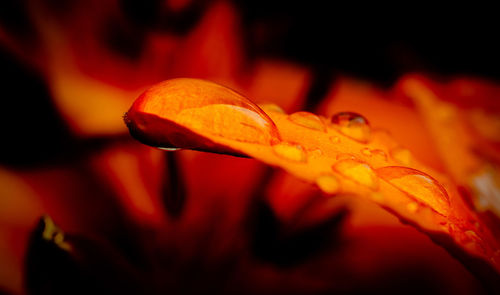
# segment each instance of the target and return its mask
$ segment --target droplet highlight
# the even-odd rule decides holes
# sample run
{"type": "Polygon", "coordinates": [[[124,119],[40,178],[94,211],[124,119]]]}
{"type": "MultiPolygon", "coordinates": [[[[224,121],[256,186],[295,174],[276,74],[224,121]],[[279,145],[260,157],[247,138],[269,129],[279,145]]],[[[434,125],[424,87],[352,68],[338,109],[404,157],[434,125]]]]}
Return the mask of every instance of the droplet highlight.
{"type": "Polygon", "coordinates": [[[278,143],[273,145],[272,148],[275,154],[284,159],[295,162],[306,162],[306,153],[304,149],[301,145],[287,142],[280,142],[278,143]]]}
{"type": "Polygon", "coordinates": [[[347,159],[338,162],[334,164],[332,168],[339,173],[347,178],[356,182],[373,190],[377,190],[379,185],[377,176],[373,170],[368,164],[352,159],[347,159]]]}
{"type": "Polygon", "coordinates": [[[328,194],[334,194],[338,192],[340,187],[340,185],[337,179],[334,175],[328,174],[324,174],[315,179],[316,185],[324,192],[328,194]]]}
{"type": "Polygon", "coordinates": [[[387,182],[410,197],[418,203],[428,207],[441,215],[448,216],[450,209],[450,204],[448,195],[445,189],[433,178],[429,175],[425,173],[415,169],[397,166],[390,166],[376,169],[376,172],[379,177],[387,182]]]}
{"type": "Polygon", "coordinates": [[[369,141],[371,133],[371,129],[368,120],[359,114],[352,112],[342,112],[336,114],[331,118],[331,122],[334,128],[343,134],[353,139],[364,143],[369,141]]]}
{"type": "Polygon", "coordinates": [[[315,130],[326,132],[326,126],[323,121],[319,117],[314,114],[307,112],[297,112],[290,115],[289,115],[288,119],[294,123],[300,126],[315,130]]]}

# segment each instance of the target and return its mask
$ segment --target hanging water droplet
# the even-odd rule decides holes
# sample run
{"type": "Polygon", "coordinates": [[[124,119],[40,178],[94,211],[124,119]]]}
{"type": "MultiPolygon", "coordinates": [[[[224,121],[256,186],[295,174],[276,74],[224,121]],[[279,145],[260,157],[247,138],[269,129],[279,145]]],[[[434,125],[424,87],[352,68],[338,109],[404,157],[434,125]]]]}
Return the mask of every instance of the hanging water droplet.
{"type": "Polygon", "coordinates": [[[356,113],[350,112],[343,112],[335,114],[331,119],[331,122],[336,129],[343,134],[351,138],[361,142],[368,142],[370,138],[371,129],[369,123],[366,118],[356,113]]]}
{"type": "Polygon", "coordinates": [[[440,214],[446,216],[448,215],[450,208],[449,198],[446,191],[435,179],[421,171],[406,167],[392,166],[375,169],[378,176],[409,196],[415,201],[428,207],[440,214]]]}
{"type": "Polygon", "coordinates": [[[285,159],[296,162],[306,162],[306,153],[304,149],[301,145],[292,143],[284,142],[280,142],[272,146],[274,153],[284,159],[285,159]]]}
{"type": "Polygon", "coordinates": [[[258,105],[261,109],[267,113],[272,112],[284,114],[286,113],[281,107],[273,103],[266,103],[262,104],[258,104],[258,105]]]}
{"type": "Polygon", "coordinates": [[[317,116],[311,113],[307,112],[297,112],[292,114],[288,117],[290,121],[300,126],[315,130],[322,131],[326,132],[326,127],[323,121],[317,116]]]}
{"type": "Polygon", "coordinates": [[[269,116],[256,105],[240,94],[223,86],[203,80],[182,78],[165,81],[154,86],[143,93],[135,102],[124,118],[133,136],[147,144],[159,147],[172,148],[190,148],[210,150],[214,149],[214,144],[203,139],[204,134],[216,135],[227,139],[258,144],[270,144],[281,140],[276,126],[269,116]]]}
{"type": "Polygon", "coordinates": [[[338,181],[334,175],[329,174],[325,174],[318,177],[315,182],[316,182],[317,186],[324,192],[328,194],[333,194],[338,192],[340,186],[338,181]]]}
{"type": "Polygon", "coordinates": [[[332,168],[344,176],[352,180],[373,190],[378,189],[378,179],[376,175],[372,169],[368,164],[355,160],[351,159],[348,159],[337,162],[332,168]]]}
{"type": "Polygon", "coordinates": [[[412,164],[412,157],[413,159],[411,152],[407,149],[399,147],[392,149],[390,152],[391,157],[398,163],[403,165],[408,166],[412,164]]]}

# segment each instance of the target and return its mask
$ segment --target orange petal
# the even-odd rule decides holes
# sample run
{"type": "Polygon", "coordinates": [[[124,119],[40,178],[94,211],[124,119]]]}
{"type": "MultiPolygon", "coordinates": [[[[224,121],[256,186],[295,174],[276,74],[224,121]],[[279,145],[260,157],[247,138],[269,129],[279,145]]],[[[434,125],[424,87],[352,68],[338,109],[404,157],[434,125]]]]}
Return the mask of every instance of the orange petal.
{"type": "Polygon", "coordinates": [[[425,232],[473,267],[477,266],[471,256],[481,257],[483,261],[478,269],[492,267],[500,270],[498,246],[491,234],[474,213],[467,208],[452,182],[444,176],[412,159],[409,166],[398,169],[409,169],[415,173],[389,178],[384,167],[405,166],[391,157],[373,157],[371,153],[361,152],[366,149],[383,151],[387,155],[399,145],[384,132],[373,130],[365,140],[354,139],[329,123],[326,130],[317,130],[294,123],[286,114],[271,112],[267,115],[250,101],[235,92],[213,83],[190,79],[177,79],[160,83],[144,93],[133,105],[125,119],[133,135],[151,145],[201,149],[216,152],[228,152],[248,155],[271,165],[280,167],[301,179],[313,183],[326,172],[338,178],[341,193],[348,193],[373,201],[397,216],[403,221],[412,225],[425,232]],[[423,180],[426,184],[426,190],[412,191],[421,185],[423,180]],[[432,179],[427,182],[414,174],[432,179]],[[276,150],[276,145],[287,147],[276,150]],[[475,233],[472,238],[467,232],[475,233]],[[337,138],[333,143],[331,138],[337,138]]]}

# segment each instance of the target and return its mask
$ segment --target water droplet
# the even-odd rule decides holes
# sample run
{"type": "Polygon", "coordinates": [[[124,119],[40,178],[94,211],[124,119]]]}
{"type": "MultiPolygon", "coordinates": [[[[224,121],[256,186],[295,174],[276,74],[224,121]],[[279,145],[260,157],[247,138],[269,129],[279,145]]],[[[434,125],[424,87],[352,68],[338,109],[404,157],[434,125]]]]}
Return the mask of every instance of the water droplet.
{"type": "Polygon", "coordinates": [[[398,147],[399,148],[392,149],[390,152],[391,157],[397,162],[403,165],[408,166],[412,164],[412,156],[411,152],[407,149],[402,148],[398,147]]]}
{"type": "Polygon", "coordinates": [[[218,84],[202,80],[181,78],[164,81],[152,87],[143,93],[135,102],[125,117],[125,121],[132,135],[147,144],[159,147],[174,148],[192,148],[212,150],[214,145],[202,140],[203,134],[210,134],[238,141],[262,144],[270,144],[280,139],[277,127],[267,114],[252,102],[237,92],[218,84]]]}
{"type": "Polygon", "coordinates": [[[279,106],[275,104],[271,103],[266,103],[262,104],[258,104],[259,107],[267,113],[271,112],[285,114],[286,112],[279,106]]]}
{"type": "Polygon", "coordinates": [[[421,171],[406,167],[392,166],[375,169],[378,176],[409,196],[415,201],[428,207],[440,214],[446,216],[448,215],[450,208],[449,198],[446,191],[435,179],[421,171]]]}
{"type": "Polygon", "coordinates": [[[368,148],[362,148],[360,152],[364,155],[368,157],[371,157],[372,155],[372,153],[370,149],[368,148]]]}
{"type": "Polygon", "coordinates": [[[317,116],[311,113],[307,112],[297,112],[292,114],[288,117],[290,121],[291,121],[296,124],[310,129],[327,132],[326,131],[326,127],[323,121],[317,116]]]}
{"type": "Polygon", "coordinates": [[[332,168],[344,176],[356,182],[369,188],[374,190],[378,189],[378,179],[376,175],[372,169],[368,164],[355,160],[351,159],[348,159],[337,162],[332,168]]]}
{"type": "Polygon", "coordinates": [[[336,136],[333,136],[329,138],[331,142],[336,143],[334,144],[340,143],[341,139],[340,141],[340,137],[336,136]]]}
{"type": "Polygon", "coordinates": [[[371,129],[368,121],[362,116],[356,113],[350,112],[341,112],[332,116],[331,121],[333,125],[338,131],[347,136],[358,141],[363,142],[368,142],[370,138],[371,129]]]}
{"type": "Polygon", "coordinates": [[[316,179],[316,183],[319,188],[324,192],[328,194],[333,194],[338,192],[340,186],[338,181],[334,175],[329,174],[325,174],[320,176],[316,179]]]}
{"type": "Polygon", "coordinates": [[[273,150],[276,154],[282,158],[292,161],[297,162],[306,162],[306,154],[303,147],[301,145],[292,143],[285,142],[281,142],[272,146],[273,150]]]}

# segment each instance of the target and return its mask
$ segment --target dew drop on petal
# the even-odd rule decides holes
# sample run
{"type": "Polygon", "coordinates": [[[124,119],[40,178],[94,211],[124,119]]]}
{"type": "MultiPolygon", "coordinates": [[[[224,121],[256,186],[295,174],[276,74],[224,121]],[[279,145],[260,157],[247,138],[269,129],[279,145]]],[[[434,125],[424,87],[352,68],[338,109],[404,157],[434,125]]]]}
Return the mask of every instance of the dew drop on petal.
{"type": "Polygon", "coordinates": [[[326,126],[322,120],[317,116],[314,114],[307,112],[297,112],[290,115],[289,115],[288,119],[294,123],[303,127],[304,127],[315,130],[322,131],[326,132],[326,126]]]}
{"type": "Polygon", "coordinates": [[[329,174],[325,174],[318,177],[315,182],[316,182],[317,186],[324,192],[328,194],[333,194],[338,192],[340,186],[338,181],[334,175],[329,174]]]}
{"type": "Polygon", "coordinates": [[[427,174],[418,170],[410,168],[397,166],[391,166],[375,169],[378,176],[409,196],[415,201],[430,208],[440,214],[446,216],[448,215],[450,208],[450,204],[448,195],[445,189],[433,178],[427,174]]]}
{"type": "Polygon", "coordinates": [[[378,179],[375,173],[369,165],[365,163],[352,159],[346,159],[340,161],[333,165],[333,169],[341,174],[347,178],[356,182],[373,190],[378,189],[378,179]]]}
{"type": "Polygon", "coordinates": [[[306,162],[306,153],[304,149],[301,145],[293,143],[285,142],[279,142],[279,143],[272,145],[273,150],[275,154],[284,159],[286,159],[295,162],[306,162]]]}
{"type": "Polygon", "coordinates": [[[368,142],[370,138],[371,130],[368,120],[362,116],[356,113],[352,112],[342,112],[336,114],[332,116],[331,121],[333,127],[343,134],[355,140],[362,142],[368,142]]]}
{"type": "Polygon", "coordinates": [[[195,79],[180,78],[165,81],[153,86],[142,94],[135,102],[127,114],[125,120],[132,134],[140,139],[146,139],[146,143],[155,142],[157,146],[171,148],[183,148],[185,143],[189,148],[196,144],[191,131],[198,135],[209,134],[218,136],[237,141],[261,144],[270,144],[280,139],[277,127],[265,112],[261,110],[258,106],[242,95],[226,87],[207,81],[195,79]]]}

